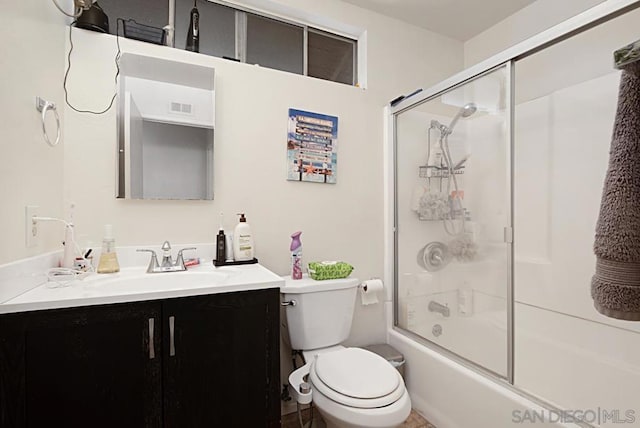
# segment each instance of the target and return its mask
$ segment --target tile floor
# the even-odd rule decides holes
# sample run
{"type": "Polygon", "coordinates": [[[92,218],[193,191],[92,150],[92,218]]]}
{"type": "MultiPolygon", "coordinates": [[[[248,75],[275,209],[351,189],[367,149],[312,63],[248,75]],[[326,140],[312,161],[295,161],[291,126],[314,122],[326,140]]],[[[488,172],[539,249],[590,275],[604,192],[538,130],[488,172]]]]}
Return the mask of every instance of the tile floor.
{"type": "MultiPolygon", "coordinates": [[[[411,414],[401,426],[401,428],[437,428],[427,421],[420,415],[416,412],[412,410],[411,414]]],[[[300,428],[298,420],[297,413],[291,413],[282,417],[282,428],[300,428]]],[[[304,423],[306,424],[310,417],[310,413],[308,409],[304,409],[302,413],[304,423]]],[[[316,417],[318,416],[317,411],[313,412],[316,417]]]]}

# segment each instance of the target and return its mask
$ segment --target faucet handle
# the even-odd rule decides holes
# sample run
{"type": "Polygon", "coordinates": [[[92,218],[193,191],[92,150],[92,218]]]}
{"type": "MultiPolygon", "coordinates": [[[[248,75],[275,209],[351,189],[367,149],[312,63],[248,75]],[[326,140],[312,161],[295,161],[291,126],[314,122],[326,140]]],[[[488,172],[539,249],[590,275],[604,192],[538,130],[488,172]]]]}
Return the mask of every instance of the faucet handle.
{"type": "Polygon", "coordinates": [[[195,250],[198,248],[194,247],[186,247],[188,248],[183,248],[179,250],[178,255],[178,257],[182,256],[183,251],[191,250],[195,250]]]}
{"type": "Polygon", "coordinates": [[[156,253],[154,250],[146,249],[138,249],[135,251],[140,252],[148,252],[152,253],[151,259],[149,265],[147,269],[147,273],[151,273],[156,271],[159,266],[156,253]]]}
{"type": "Polygon", "coordinates": [[[188,247],[179,250],[176,260],[175,265],[183,268],[186,269],[184,265],[183,251],[190,250],[195,250],[198,248],[194,247],[188,247]]]}

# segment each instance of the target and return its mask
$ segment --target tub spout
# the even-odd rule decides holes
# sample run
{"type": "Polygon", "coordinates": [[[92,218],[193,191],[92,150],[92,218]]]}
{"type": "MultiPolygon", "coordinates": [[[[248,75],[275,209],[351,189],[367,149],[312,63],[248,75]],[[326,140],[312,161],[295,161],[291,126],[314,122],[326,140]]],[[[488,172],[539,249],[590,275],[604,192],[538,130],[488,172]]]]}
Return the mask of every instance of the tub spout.
{"type": "Polygon", "coordinates": [[[436,312],[440,313],[445,317],[449,317],[450,315],[450,310],[447,306],[442,304],[435,301],[430,301],[428,306],[428,310],[431,312],[436,312]]]}

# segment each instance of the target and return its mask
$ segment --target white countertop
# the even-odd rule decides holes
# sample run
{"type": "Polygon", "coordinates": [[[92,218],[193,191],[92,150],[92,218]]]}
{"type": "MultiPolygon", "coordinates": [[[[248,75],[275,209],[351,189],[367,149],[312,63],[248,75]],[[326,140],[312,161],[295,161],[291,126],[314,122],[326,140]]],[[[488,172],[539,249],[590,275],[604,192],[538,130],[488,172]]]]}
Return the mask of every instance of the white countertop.
{"type": "Polygon", "coordinates": [[[228,266],[216,268],[210,262],[192,267],[184,272],[160,273],[146,274],[146,266],[128,267],[115,274],[90,274],[83,279],[70,281],[65,287],[52,282],[46,282],[0,304],[0,314],[50,309],[153,300],[271,288],[280,288],[284,283],[283,279],[259,264],[235,266],[228,266]]]}

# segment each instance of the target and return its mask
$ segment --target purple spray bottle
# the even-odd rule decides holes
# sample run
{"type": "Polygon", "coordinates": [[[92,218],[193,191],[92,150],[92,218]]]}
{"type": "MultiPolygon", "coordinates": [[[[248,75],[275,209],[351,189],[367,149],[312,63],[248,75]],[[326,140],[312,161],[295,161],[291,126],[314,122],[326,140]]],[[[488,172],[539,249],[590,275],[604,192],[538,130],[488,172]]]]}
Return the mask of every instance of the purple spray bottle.
{"type": "Polygon", "coordinates": [[[292,240],[290,248],[291,254],[291,278],[295,280],[302,279],[302,244],[300,239],[301,231],[297,231],[291,235],[292,240]]]}

